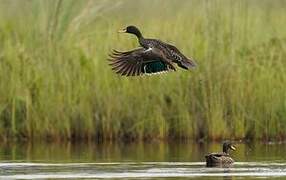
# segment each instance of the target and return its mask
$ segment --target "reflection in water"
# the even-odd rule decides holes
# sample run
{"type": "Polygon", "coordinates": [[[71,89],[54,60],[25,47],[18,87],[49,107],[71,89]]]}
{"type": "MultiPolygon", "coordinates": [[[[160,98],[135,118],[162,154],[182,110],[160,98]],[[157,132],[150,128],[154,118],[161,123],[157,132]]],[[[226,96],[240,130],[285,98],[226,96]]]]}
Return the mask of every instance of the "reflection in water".
{"type": "Polygon", "coordinates": [[[231,179],[234,177],[254,178],[277,177],[286,177],[286,163],[278,165],[270,163],[260,165],[260,163],[256,163],[256,166],[248,166],[246,161],[245,163],[236,165],[231,168],[205,168],[203,162],[184,162],[146,162],[142,163],[130,162],[122,162],[118,163],[0,163],[1,172],[0,174],[0,178],[7,179],[7,178],[16,179],[40,179],[75,178],[123,178],[121,179],[130,178],[182,178],[209,179],[210,177],[218,179],[231,179]]]}
{"type": "Polygon", "coordinates": [[[119,143],[106,143],[102,144],[88,143],[81,143],[77,144],[69,143],[58,143],[23,144],[12,144],[0,146],[0,160],[27,160],[31,161],[35,160],[38,161],[67,162],[76,161],[87,162],[102,161],[106,162],[115,161],[128,161],[130,160],[141,161],[203,161],[204,159],[204,154],[207,152],[208,146],[199,146],[195,144],[184,143],[176,144],[168,143],[170,144],[153,142],[155,143],[131,143],[127,144],[119,143]]]}
{"type": "Polygon", "coordinates": [[[0,146],[0,178],[32,179],[43,178],[123,178],[171,178],[180,178],[189,177],[207,179],[211,176],[217,179],[236,179],[232,177],[243,177],[247,176],[248,178],[278,176],[286,177],[286,159],[285,144],[256,144],[250,148],[247,144],[238,144],[238,150],[232,154],[233,157],[236,162],[233,167],[227,168],[205,168],[204,155],[210,152],[221,151],[221,144],[173,143],[138,143],[120,144],[107,143],[103,144],[87,143],[74,144],[70,143],[49,144],[45,143],[35,144],[9,144],[0,146]]]}
{"type": "MultiPolygon", "coordinates": [[[[221,152],[221,144],[219,143],[208,144],[192,143],[160,143],[156,142],[148,143],[131,143],[127,144],[119,143],[106,143],[98,144],[88,142],[90,143],[48,143],[26,144],[0,144],[0,160],[40,161],[49,162],[107,162],[130,161],[142,162],[151,161],[162,161],[201,162],[205,161],[204,155],[210,152],[221,152]]],[[[247,144],[238,144],[238,150],[232,153],[232,156],[235,161],[269,161],[286,160],[286,151],[285,153],[286,144],[265,144],[257,143],[251,147],[247,144]]]]}

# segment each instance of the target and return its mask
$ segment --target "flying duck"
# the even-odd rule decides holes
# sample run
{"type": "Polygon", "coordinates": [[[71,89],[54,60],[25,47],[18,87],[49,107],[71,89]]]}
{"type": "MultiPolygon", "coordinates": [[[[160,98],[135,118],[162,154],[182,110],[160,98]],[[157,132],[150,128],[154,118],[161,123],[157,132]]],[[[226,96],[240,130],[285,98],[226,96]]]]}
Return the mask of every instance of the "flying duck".
{"type": "Polygon", "coordinates": [[[138,76],[146,74],[154,74],[164,72],[172,71],[176,71],[175,63],[181,68],[188,70],[196,66],[196,64],[193,60],[188,58],[184,55],[174,46],[161,41],[156,39],[150,39],[144,38],[142,34],[137,27],[133,26],[129,26],[124,29],[118,32],[124,33],[128,33],[132,34],[136,36],[141,47],[130,51],[124,52],[113,50],[110,56],[109,60],[113,70],[117,73],[123,76],[138,76]]]}

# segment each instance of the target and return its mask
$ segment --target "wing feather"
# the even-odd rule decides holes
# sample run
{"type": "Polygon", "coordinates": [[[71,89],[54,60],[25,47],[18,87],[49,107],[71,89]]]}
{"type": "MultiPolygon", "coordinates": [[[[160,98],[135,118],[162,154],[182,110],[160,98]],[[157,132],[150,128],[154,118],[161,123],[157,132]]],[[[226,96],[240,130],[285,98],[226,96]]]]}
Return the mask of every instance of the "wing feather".
{"type": "Polygon", "coordinates": [[[132,51],[121,52],[117,50],[113,50],[109,56],[109,64],[112,68],[113,71],[124,76],[138,76],[144,74],[152,74],[160,72],[165,71],[175,70],[168,60],[157,50],[147,50],[143,48],[138,48],[140,49],[130,50],[132,51]],[[144,69],[145,66],[145,71],[144,69]]]}

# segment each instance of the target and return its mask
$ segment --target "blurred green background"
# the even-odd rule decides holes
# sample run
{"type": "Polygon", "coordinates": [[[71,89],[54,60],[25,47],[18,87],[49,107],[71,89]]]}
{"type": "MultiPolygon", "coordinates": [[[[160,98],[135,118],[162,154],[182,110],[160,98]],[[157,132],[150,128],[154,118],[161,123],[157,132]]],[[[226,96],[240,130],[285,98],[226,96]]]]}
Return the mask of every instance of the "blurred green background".
{"type": "Polygon", "coordinates": [[[281,140],[286,137],[286,2],[282,0],[163,0],[79,0],[0,0],[0,138],[6,142],[12,139],[29,140],[74,140],[85,139],[108,140],[122,140],[171,139],[175,138],[205,140],[234,139],[246,139],[281,140]],[[195,70],[189,71],[180,70],[174,73],[160,75],[128,78],[119,76],[112,72],[106,59],[112,48],[123,51],[139,47],[135,36],[117,34],[117,30],[132,24],[139,27],[145,37],[157,38],[175,45],[186,55],[195,59],[198,66],[195,70]]]}

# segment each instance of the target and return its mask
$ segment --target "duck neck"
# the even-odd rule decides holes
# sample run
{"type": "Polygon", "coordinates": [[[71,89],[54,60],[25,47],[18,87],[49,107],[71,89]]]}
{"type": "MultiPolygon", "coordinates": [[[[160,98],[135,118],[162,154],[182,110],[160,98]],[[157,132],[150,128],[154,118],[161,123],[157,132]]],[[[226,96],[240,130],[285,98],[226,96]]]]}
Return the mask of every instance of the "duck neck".
{"type": "Polygon", "coordinates": [[[141,46],[145,47],[146,41],[145,43],[145,39],[140,31],[138,29],[134,32],[131,33],[133,34],[137,37],[138,41],[141,46]]]}
{"type": "Polygon", "coordinates": [[[143,38],[142,33],[136,28],[132,31],[127,33],[129,33],[135,35],[138,39],[139,40],[143,38]]]}
{"type": "Polygon", "coordinates": [[[147,43],[145,38],[144,37],[140,37],[139,39],[138,37],[138,41],[141,46],[145,48],[148,48],[148,43],[147,43]]]}
{"type": "Polygon", "coordinates": [[[137,40],[143,39],[144,39],[144,38],[141,33],[142,32],[138,31],[135,33],[135,36],[139,39],[137,40]]]}
{"type": "Polygon", "coordinates": [[[227,154],[228,154],[228,147],[227,146],[223,146],[223,152],[227,154]]]}

